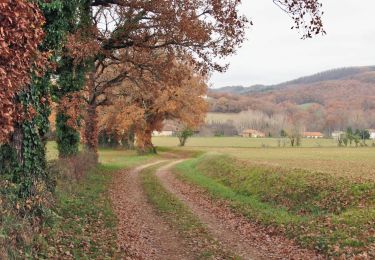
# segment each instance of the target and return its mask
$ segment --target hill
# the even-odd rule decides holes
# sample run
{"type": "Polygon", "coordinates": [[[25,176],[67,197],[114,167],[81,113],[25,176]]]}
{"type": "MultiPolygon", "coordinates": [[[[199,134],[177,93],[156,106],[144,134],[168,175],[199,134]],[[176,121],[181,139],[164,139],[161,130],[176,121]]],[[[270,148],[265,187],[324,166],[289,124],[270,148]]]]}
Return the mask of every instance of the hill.
{"type": "Polygon", "coordinates": [[[354,128],[375,128],[375,66],[367,67],[354,67],[331,70],[300,78],[275,85],[266,86],[258,85],[250,87],[236,87],[235,90],[229,87],[219,89],[211,90],[209,94],[211,106],[211,112],[231,113],[252,110],[259,111],[270,117],[281,114],[289,122],[298,122],[308,129],[328,132],[335,129],[344,129],[350,126],[354,128]]]}
{"type": "Polygon", "coordinates": [[[335,69],[330,70],[321,72],[308,76],[301,77],[293,80],[274,85],[263,85],[259,84],[248,87],[240,86],[228,86],[215,89],[210,89],[210,93],[219,93],[242,94],[273,91],[274,90],[278,90],[292,85],[295,87],[316,83],[335,80],[345,80],[362,77],[363,80],[369,79],[371,82],[375,82],[375,78],[373,72],[375,72],[375,66],[368,66],[364,67],[351,67],[335,69]]]}

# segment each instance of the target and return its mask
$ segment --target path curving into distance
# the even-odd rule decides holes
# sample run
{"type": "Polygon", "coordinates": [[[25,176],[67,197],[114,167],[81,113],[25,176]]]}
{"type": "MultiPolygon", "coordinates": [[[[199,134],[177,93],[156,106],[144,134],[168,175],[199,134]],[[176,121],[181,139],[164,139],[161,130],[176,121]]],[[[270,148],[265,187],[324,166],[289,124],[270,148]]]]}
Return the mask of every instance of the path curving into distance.
{"type": "Polygon", "coordinates": [[[172,230],[168,224],[159,216],[156,213],[153,208],[148,202],[141,185],[139,174],[143,169],[162,163],[164,161],[158,161],[130,170],[126,170],[120,171],[116,176],[110,194],[113,207],[118,219],[118,239],[117,243],[119,251],[126,255],[126,259],[163,259],[167,260],[178,259],[194,259],[189,256],[189,252],[184,251],[184,246],[176,231],[172,230]]]}
{"type": "Polygon", "coordinates": [[[270,231],[250,221],[243,216],[232,211],[226,203],[212,200],[205,192],[176,178],[172,172],[173,167],[184,160],[167,159],[142,166],[130,171],[119,172],[114,184],[111,194],[112,202],[119,220],[118,227],[118,245],[121,251],[127,252],[129,259],[196,259],[182,237],[156,213],[152,206],[148,202],[142,187],[139,173],[144,169],[165,162],[157,168],[155,174],[165,189],[176,197],[189,208],[192,213],[202,222],[209,233],[227,250],[244,259],[325,259],[312,251],[298,247],[293,241],[279,235],[270,235],[270,231]]]}

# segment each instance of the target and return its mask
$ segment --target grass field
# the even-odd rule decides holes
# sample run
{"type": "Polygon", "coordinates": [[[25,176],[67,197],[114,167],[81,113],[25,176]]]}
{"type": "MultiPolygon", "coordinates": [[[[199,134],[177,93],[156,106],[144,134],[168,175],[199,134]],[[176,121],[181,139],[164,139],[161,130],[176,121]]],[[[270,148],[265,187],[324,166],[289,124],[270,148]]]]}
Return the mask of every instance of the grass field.
{"type": "Polygon", "coordinates": [[[250,149],[240,149],[236,148],[214,149],[218,152],[232,155],[235,157],[243,160],[266,165],[276,166],[280,166],[284,168],[299,168],[313,171],[330,173],[336,176],[344,176],[356,179],[360,179],[375,180],[375,148],[300,148],[250,149]]]}
{"type": "MultiPolygon", "coordinates": [[[[333,139],[328,139],[315,140],[307,139],[303,140],[303,146],[298,148],[286,147],[276,147],[260,148],[262,142],[271,144],[276,143],[276,139],[262,139],[234,137],[196,137],[189,140],[185,149],[201,150],[207,152],[215,152],[224,154],[228,154],[240,159],[267,165],[281,166],[287,168],[298,168],[316,171],[331,173],[335,175],[347,176],[358,179],[375,179],[375,147],[346,147],[337,147],[333,139]],[[320,147],[314,146],[314,142],[320,142],[320,147]]],[[[153,140],[156,145],[160,146],[177,147],[177,138],[171,137],[154,137],[153,140]]]]}
{"type": "MultiPolygon", "coordinates": [[[[303,147],[296,148],[286,147],[277,148],[279,147],[260,148],[262,143],[277,144],[277,139],[263,139],[232,137],[195,137],[188,140],[187,147],[178,149],[187,150],[201,150],[207,152],[214,152],[231,155],[242,160],[268,165],[278,166],[286,168],[299,168],[314,171],[331,173],[335,175],[347,176],[357,179],[370,179],[375,180],[375,147],[362,147],[358,148],[352,147],[345,148],[336,146],[334,140],[330,139],[313,140],[309,139],[303,140],[303,147]],[[320,142],[321,146],[319,147],[314,146],[314,142],[320,142]]],[[[136,157],[133,152],[118,150],[100,149],[100,162],[113,167],[121,168],[125,164],[129,167],[140,162],[147,160],[147,157],[136,157]]],[[[154,137],[153,141],[155,145],[160,147],[177,148],[178,142],[177,137],[154,137]]],[[[56,142],[49,142],[47,146],[49,160],[57,158],[56,142]]]]}
{"type": "Polygon", "coordinates": [[[239,160],[228,155],[212,154],[207,154],[197,158],[183,163],[177,166],[177,174],[183,179],[206,190],[215,199],[226,200],[234,209],[250,219],[268,227],[273,226],[280,232],[298,241],[302,246],[316,249],[328,255],[337,257],[343,255],[348,257],[365,252],[370,258],[375,256],[373,248],[375,241],[374,231],[375,221],[375,182],[371,180],[359,180],[327,173],[319,173],[298,169],[288,169],[267,165],[262,165],[249,161],[239,160]]]}
{"type": "MultiPolygon", "coordinates": [[[[278,147],[278,138],[254,138],[232,137],[193,137],[189,138],[186,144],[187,147],[224,147],[247,148],[257,148],[278,147]]],[[[302,139],[302,147],[337,147],[337,142],[333,139],[302,139]]],[[[178,141],[177,137],[153,137],[153,141],[154,145],[158,146],[167,147],[178,147],[178,141]]],[[[289,143],[287,139],[283,139],[288,147],[289,143]]]]}
{"type": "MultiPolygon", "coordinates": [[[[148,160],[148,159],[152,159],[153,155],[148,155],[138,156],[135,151],[117,150],[109,149],[99,149],[99,162],[105,166],[106,168],[117,169],[130,168],[148,160]]],[[[58,155],[57,144],[56,142],[47,142],[47,160],[53,160],[58,159],[58,155]]]]}

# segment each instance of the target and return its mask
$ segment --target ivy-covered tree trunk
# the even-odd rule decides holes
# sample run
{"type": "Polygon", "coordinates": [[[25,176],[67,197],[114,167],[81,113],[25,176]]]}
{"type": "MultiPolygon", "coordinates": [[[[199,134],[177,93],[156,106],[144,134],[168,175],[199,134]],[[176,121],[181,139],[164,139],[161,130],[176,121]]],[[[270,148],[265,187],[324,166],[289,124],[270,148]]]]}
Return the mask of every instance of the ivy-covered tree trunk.
{"type": "MultiPolygon", "coordinates": [[[[59,77],[58,84],[60,88],[56,91],[55,95],[58,99],[58,103],[67,95],[74,92],[80,91],[83,87],[85,83],[85,68],[83,64],[74,67],[72,59],[64,56],[60,62],[58,71],[59,77]]],[[[73,128],[67,123],[70,117],[62,107],[61,109],[61,104],[58,104],[56,119],[56,126],[57,142],[59,154],[59,158],[63,158],[76,155],[79,150],[80,134],[78,130],[73,128]]]]}
{"type": "Polygon", "coordinates": [[[18,102],[26,112],[25,117],[20,123],[16,125],[10,144],[10,147],[14,150],[16,162],[18,166],[14,171],[12,181],[15,183],[20,184],[19,189],[19,195],[22,197],[28,197],[36,195],[41,189],[52,188],[49,184],[51,181],[47,173],[46,150],[46,137],[49,127],[49,122],[48,118],[50,113],[49,105],[45,98],[49,93],[49,73],[43,78],[33,78],[32,84],[21,93],[17,97],[18,102]],[[38,192],[38,186],[40,190],[38,192]]]}
{"type": "MultiPolygon", "coordinates": [[[[90,61],[83,61],[78,64],[70,57],[66,55],[63,55],[59,63],[58,70],[59,77],[58,82],[59,87],[55,92],[55,96],[59,102],[63,97],[72,93],[81,91],[86,83],[86,74],[89,68],[90,61]]],[[[62,158],[77,155],[79,151],[80,137],[79,129],[75,129],[68,124],[69,116],[64,109],[58,109],[58,113],[56,119],[56,128],[59,157],[62,158]]],[[[69,17],[68,22],[69,25],[67,29],[67,33],[74,33],[81,29],[91,28],[89,27],[92,22],[90,0],[73,1],[69,0],[64,1],[68,1],[66,5],[65,15],[69,17]]]]}
{"type": "MultiPolygon", "coordinates": [[[[13,135],[9,144],[1,147],[0,156],[0,165],[8,165],[8,172],[13,182],[19,186],[19,193],[20,197],[29,197],[41,192],[47,188],[51,190],[53,186],[51,181],[47,173],[46,150],[46,137],[49,127],[50,105],[48,101],[51,93],[51,75],[52,71],[41,77],[33,76],[31,81],[28,87],[18,94],[15,100],[24,111],[24,115],[16,126],[13,135]],[[9,152],[10,156],[4,156],[4,150],[9,152]]],[[[50,58],[51,62],[56,62],[61,55],[61,51],[66,34],[69,28],[69,24],[77,20],[75,14],[78,6],[82,4],[78,1],[64,0],[35,0],[42,12],[46,20],[44,27],[45,35],[44,43],[38,48],[43,52],[50,52],[52,56],[50,58]]]]}
{"type": "Polygon", "coordinates": [[[59,112],[56,116],[56,139],[58,146],[59,158],[63,158],[76,155],[79,152],[80,134],[77,130],[69,126],[68,122],[69,116],[61,112],[59,112]]]}

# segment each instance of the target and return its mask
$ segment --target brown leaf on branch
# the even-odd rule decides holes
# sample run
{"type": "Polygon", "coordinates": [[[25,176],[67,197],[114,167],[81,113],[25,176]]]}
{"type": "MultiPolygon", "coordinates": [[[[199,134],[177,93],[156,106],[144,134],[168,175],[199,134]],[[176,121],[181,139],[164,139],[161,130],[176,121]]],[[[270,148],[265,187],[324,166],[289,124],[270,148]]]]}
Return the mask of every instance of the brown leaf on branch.
{"type": "Polygon", "coordinates": [[[0,99],[0,143],[6,142],[13,130],[14,123],[20,116],[23,112],[19,108],[14,101],[15,96],[27,85],[30,80],[30,76],[33,71],[37,75],[41,75],[46,67],[48,58],[48,54],[38,52],[38,46],[43,42],[44,34],[42,27],[45,22],[44,18],[36,5],[26,0],[3,0],[0,4],[0,99]]]}

